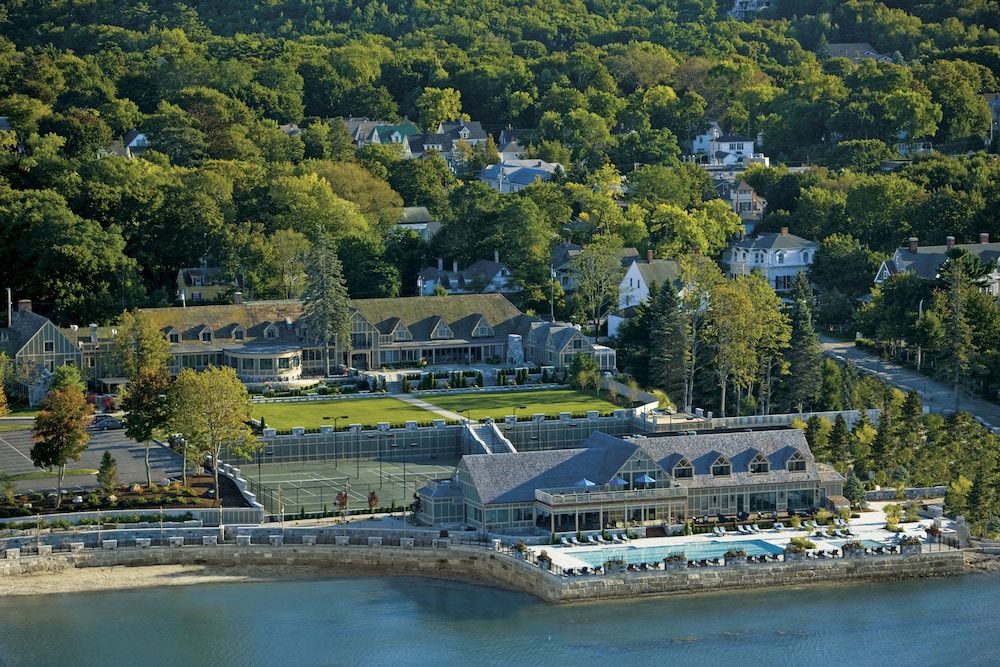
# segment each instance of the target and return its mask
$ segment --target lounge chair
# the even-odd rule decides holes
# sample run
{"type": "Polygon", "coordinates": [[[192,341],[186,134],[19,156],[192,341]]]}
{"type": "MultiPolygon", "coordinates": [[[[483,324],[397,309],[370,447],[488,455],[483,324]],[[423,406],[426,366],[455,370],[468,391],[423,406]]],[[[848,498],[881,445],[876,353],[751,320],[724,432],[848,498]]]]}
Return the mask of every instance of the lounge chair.
{"type": "Polygon", "coordinates": [[[600,535],[594,536],[598,543],[603,544],[611,544],[610,540],[605,540],[602,535],[600,535]]]}
{"type": "Polygon", "coordinates": [[[571,542],[565,537],[561,537],[560,540],[562,545],[565,546],[574,546],[572,542],[571,542]]]}
{"type": "Polygon", "coordinates": [[[729,535],[733,534],[735,533],[731,533],[723,526],[719,526],[718,529],[718,535],[723,537],[729,535]]]}
{"type": "Polygon", "coordinates": [[[623,533],[618,535],[619,538],[624,542],[630,542],[631,538],[625,533],[623,533]]]}
{"type": "Polygon", "coordinates": [[[783,523],[781,522],[775,522],[773,525],[773,529],[775,532],[779,532],[784,530],[786,529],[783,523]]]}
{"type": "Polygon", "coordinates": [[[571,536],[569,539],[572,544],[576,546],[584,546],[584,543],[579,540],[576,536],[571,536]]]}
{"type": "Polygon", "coordinates": [[[616,533],[612,533],[611,536],[613,543],[617,543],[618,544],[623,543],[623,540],[622,540],[620,535],[616,533]]]}
{"type": "Polygon", "coordinates": [[[755,522],[751,527],[751,530],[756,533],[760,533],[763,532],[757,525],[755,522]]]}
{"type": "Polygon", "coordinates": [[[741,524],[737,526],[737,529],[739,533],[747,535],[752,534],[752,531],[746,526],[741,524]]]}

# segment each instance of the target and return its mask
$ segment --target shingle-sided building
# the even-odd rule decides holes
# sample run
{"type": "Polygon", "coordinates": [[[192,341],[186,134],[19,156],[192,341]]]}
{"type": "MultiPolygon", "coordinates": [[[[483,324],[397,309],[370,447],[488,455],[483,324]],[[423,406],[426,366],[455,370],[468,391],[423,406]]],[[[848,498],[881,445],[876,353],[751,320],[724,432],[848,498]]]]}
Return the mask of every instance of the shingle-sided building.
{"type": "Polygon", "coordinates": [[[801,430],[782,429],[622,438],[596,432],[579,448],[463,457],[448,486],[447,503],[434,503],[432,496],[437,484],[421,489],[421,520],[439,524],[448,520],[433,513],[448,508],[452,520],[458,491],[465,509],[462,521],[481,530],[539,530],[549,533],[569,533],[630,525],[678,525],[693,517],[759,512],[794,511],[826,505],[830,498],[842,496],[843,477],[836,472],[819,470],[801,430]]]}
{"type": "MultiPolygon", "coordinates": [[[[33,312],[30,300],[19,300],[17,309],[12,315],[9,328],[0,328],[0,349],[6,352],[11,360],[26,367],[50,372],[63,365],[82,366],[82,354],[80,348],[48,319],[33,312]]],[[[29,386],[13,383],[11,387],[15,392],[35,403],[34,397],[29,396],[29,386]]]]}

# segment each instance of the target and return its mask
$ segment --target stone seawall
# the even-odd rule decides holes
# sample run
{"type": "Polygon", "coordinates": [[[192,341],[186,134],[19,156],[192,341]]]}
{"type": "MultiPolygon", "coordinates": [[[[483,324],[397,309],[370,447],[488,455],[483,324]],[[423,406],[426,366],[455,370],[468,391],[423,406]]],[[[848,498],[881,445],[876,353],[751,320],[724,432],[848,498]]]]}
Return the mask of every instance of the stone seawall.
{"type": "Polygon", "coordinates": [[[963,552],[953,550],[920,554],[704,568],[692,568],[676,571],[627,572],[623,574],[568,577],[556,576],[507,553],[461,545],[427,548],[327,545],[222,545],[214,546],[156,547],[77,551],[79,552],[0,559],[0,577],[90,567],[165,565],[201,565],[220,566],[285,565],[306,566],[333,575],[417,575],[469,581],[527,592],[551,603],[560,603],[615,599],[819,583],[881,581],[962,574],[965,570],[963,552]]]}

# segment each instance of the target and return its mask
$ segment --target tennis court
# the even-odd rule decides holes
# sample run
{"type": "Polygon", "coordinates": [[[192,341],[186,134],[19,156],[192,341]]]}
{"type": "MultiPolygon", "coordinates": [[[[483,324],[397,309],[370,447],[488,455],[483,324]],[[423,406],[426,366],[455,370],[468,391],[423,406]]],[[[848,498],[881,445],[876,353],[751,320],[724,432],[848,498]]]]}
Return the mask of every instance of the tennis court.
{"type": "Polygon", "coordinates": [[[348,510],[354,512],[361,510],[367,511],[369,494],[373,492],[378,496],[378,508],[399,508],[411,502],[415,489],[432,479],[450,478],[459,458],[413,459],[403,461],[377,461],[343,460],[337,463],[283,464],[261,465],[258,491],[258,465],[245,463],[241,475],[248,480],[250,489],[256,493],[268,513],[277,514],[282,506],[286,515],[300,513],[303,509],[308,514],[326,511],[331,514],[338,512],[337,493],[346,490],[349,496],[348,510]]]}

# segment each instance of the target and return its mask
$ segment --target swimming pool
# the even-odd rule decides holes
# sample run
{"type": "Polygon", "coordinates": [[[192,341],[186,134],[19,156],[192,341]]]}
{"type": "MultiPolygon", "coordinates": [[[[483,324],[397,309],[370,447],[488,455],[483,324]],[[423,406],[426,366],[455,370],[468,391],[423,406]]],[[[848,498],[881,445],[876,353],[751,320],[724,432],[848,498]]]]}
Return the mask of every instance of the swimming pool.
{"type": "Polygon", "coordinates": [[[827,543],[838,548],[842,548],[844,544],[851,542],[860,542],[865,548],[872,548],[887,547],[886,543],[865,539],[864,540],[834,541],[830,541],[827,543]]]}
{"type": "Polygon", "coordinates": [[[610,559],[623,559],[628,563],[648,563],[662,561],[666,556],[677,553],[683,553],[688,560],[722,558],[729,549],[741,549],[751,556],[782,554],[783,548],[761,540],[736,541],[714,540],[706,542],[644,547],[632,545],[617,545],[601,548],[565,549],[560,552],[574,557],[590,566],[598,566],[610,559]]]}

